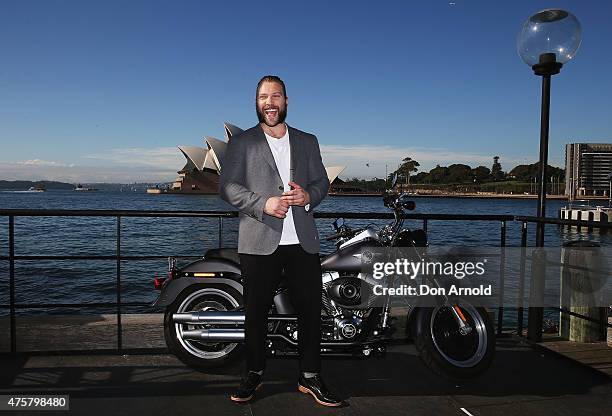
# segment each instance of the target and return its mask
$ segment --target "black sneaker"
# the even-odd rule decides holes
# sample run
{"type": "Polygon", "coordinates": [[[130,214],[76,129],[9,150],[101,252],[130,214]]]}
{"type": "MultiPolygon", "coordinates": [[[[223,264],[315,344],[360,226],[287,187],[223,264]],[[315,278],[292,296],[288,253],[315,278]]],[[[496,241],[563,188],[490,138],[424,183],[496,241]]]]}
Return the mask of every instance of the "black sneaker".
{"type": "Polygon", "coordinates": [[[233,393],[230,397],[231,400],[237,402],[246,402],[252,399],[255,392],[261,385],[262,375],[255,372],[250,371],[241,381],[240,385],[234,394],[233,393]]]}
{"type": "Polygon", "coordinates": [[[298,390],[303,393],[310,394],[313,396],[317,403],[326,406],[335,407],[340,406],[344,403],[327,389],[318,373],[317,375],[307,378],[302,375],[300,376],[298,384],[298,390]]]}

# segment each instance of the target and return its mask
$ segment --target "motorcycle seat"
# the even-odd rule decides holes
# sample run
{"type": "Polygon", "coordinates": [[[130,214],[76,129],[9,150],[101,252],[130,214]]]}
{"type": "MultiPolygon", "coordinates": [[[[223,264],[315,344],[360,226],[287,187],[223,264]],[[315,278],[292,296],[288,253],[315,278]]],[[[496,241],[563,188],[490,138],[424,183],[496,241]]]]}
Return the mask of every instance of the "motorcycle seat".
{"type": "Polygon", "coordinates": [[[205,257],[207,260],[216,259],[222,259],[230,261],[236,264],[236,265],[240,265],[240,258],[236,248],[219,248],[217,249],[211,249],[206,252],[205,257]]]}
{"type": "MultiPolygon", "coordinates": [[[[219,248],[217,249],[211,249],[206,252],[205,257],[206,260],[219,259],[230,261],[234,263],[239,266],[240,264],[240,258],[236,248],[219,248]]],[[[283,289],[288,287],[287,277],[285,272],[283,269],[282,273],[281,278],[278,289],[283,289]]]]}

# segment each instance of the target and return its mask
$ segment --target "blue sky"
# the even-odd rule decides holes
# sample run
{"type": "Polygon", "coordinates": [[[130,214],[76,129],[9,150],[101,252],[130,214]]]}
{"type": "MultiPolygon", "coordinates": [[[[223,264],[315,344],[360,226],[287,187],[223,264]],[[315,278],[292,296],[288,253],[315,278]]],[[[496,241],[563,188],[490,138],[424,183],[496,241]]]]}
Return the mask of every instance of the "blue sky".
{"type": "Polygon", "coordinates": [[[500,155],[504,169],[538,159],[540,81],[516,54],[516,37],[525,19],[542,8],[559,7],[574,13],[582,23],[583,41],[575,59],[553,78],[550,141],[550,162],[560,166],[563,162],[563,144],[572,141],[612,142],[611,24],[612,3],[605,1],[421,1],[305,1],[264,3],[249,1],[214,2],[196,1],[0,1],[0,179],[49,179],[86,182],[171,181],[185,162],[176,145],[204,146],[202,136],[222,137],[224,120],[245,128],[255,125],[254,88],[262,74],[277,74],[286,81],[289,99],[287,123],[318,135],[326,165],[347,165],[343,176],[381,177],[408,155],[420,161],[423,169],[454,163],[491,166],[493,155],[500,155]]]}

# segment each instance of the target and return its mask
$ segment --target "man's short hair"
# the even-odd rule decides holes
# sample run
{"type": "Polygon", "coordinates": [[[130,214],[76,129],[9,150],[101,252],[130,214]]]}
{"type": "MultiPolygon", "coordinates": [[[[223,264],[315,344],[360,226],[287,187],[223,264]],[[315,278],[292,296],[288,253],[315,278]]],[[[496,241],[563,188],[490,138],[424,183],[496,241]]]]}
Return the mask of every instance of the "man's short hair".
{"type": "Polygon", "coordinates": [[[267,76],[262,77],[260,81],[258,82],[256,92],[256,101],[258,98],[258,96],[261,85],[265,82],[273,82],[277,83],[281,85],[284,97],[287,97],[285,84],[284,83],[278,76],[272,75],[265,75],[267,76]]]}

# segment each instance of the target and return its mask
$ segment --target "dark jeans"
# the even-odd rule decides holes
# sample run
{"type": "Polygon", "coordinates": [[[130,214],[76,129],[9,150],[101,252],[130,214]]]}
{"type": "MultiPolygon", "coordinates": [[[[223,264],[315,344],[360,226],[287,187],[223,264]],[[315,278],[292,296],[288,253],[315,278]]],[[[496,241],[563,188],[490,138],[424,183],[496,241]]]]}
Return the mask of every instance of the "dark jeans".
{"type": "Polygon", "coordinates": [[[281,280],[281,271],[285,269],[291,302],[296,307],[298,318],[298,347],[300,372],[320,372],[321,315],[321,293],[322,287],[320,263],[318,254],[307,253],[300,245],[295,245],[280,245],[271,255],[260,255],[240,254],[241,267],[245,282],[245,303],[246,309],[245,326],[247,369],[256,371],[265,369],[267,318],[275,292],[281,280]]]}

